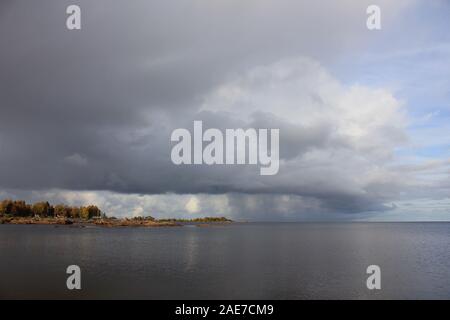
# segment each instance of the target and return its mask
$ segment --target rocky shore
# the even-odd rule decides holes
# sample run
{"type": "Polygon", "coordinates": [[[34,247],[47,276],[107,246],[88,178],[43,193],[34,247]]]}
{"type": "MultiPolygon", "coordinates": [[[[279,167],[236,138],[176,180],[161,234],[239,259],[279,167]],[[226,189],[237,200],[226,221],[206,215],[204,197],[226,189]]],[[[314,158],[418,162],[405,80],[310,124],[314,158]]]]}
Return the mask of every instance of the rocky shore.
{"type": "Polygon", "coordinates": [[[172,222],[163,222],[140,219],[116,219],[106,218],[86,220],[81,219],[59,218],[53,218],[45,217],[47,218],[33,217],[2,217],[0,220],[0,224],[33,225],[70,225],[83,227],[84,226],[118,227],[156,227],[175,226],[179,226],[180,224],[172,222]]]}
{"type": "Polygon", "coordinates": [[[190,220],[164,219],[163,220],[140,218],[126,218],[122,219],[103,217],[105,218],[98,218],[86,220],[84,219],[57,217],[0,217],[0,224],[31,225],[68,225],[82,227],[90,226],[109,227],[158,227],[181,226],[188,224],[203,227],[219,225],[224,225],[232,223],[232,221],[224,218],[202,218],[190,220]]]}

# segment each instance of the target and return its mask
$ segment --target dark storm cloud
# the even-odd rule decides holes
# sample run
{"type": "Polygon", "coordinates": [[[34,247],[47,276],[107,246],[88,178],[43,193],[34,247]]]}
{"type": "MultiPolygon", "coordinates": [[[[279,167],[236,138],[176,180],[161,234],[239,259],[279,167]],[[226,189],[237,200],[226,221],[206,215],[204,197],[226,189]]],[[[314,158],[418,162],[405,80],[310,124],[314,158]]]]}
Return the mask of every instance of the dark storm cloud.
{"type": "MultiPolygon", "coordinates": [[[[325,211],[351,212],[370,209],[379,210],[388,196],[380,191],[367,193],[366,184],[353,181],[346,186],[341,185],[348,175],[356,174],[349,167],[364,169],[368,166],[354,163],[323,170],[310,167],[321,162],[316,159],[303,159],[306,153],[316,150],[325,150],[339,154],[344,162],[355,152],[379,153],[377,146],[364,151],[336,130],[332,112],[328,118],[308,124],[289,120],[290,116],[265,109],[245,115],[229,110],[201,110],[206,98],[217,88],[261,65],[270,65],[285,58],[307,56],[327,61],[347,47],[348,39],[361,40],[364,30],[359,26],[365,3],[340,5],[331,0],[318,4],[295,1],[263,1],[259,3],[236,1],[217,2],[193,1],[134,1],[126,4],[122,1],[9,1],[0,3],[0,107],[0,184],[4,189],[43,190],[51,188],[74,190],[107,190],[125,193],[159,194],[168,192],[217,194],[226,193],[293,195],[305,197],[325,211]],[[281,159],[287,163],[278,176],[263,179],[255,167],[175,167],[170,160],[170,133],[178,127],[192,128],[192,120],[203,120],[206,127],[227,128],[246,127],[281,128],[281,159]],[[70,4],[79,4],[82,9],[82,31],[65,30],[65,8],[70,4]],[[334,19],[324,12],[324,6],[338,18],[334,19]],[[328,171],[327,181],[319,178],[328,171]]],[[[331,102],[323,100],[322,93],[306,87],[304,103],[329,108],[331,102]]],[[[313,63],[300,63],[299,70],[293,77],[323,71],[313,63]]],[[[246,89],[251,98],[260,82],[254,82],[246,89]]],[[[263,83],[272,81],[271,70],[259,80],[263,83]]],[[[277,212],[266,200],[260,204],[277,212]]],[[[245,208],[245,204],[235,199],[234,204],[245,208]]]]}

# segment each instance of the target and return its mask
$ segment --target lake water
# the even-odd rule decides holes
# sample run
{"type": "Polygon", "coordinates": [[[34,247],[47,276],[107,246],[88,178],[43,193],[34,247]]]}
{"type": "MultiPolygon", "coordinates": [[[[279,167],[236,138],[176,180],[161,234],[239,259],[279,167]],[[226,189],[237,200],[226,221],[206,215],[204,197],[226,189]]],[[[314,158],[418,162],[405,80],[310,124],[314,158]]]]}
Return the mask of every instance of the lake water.
{"type": "Polygon", "coordinates": [[[249,223],[214,227],[124,228],[75,228],[60,226],[0,225],[0,298],[78,298],[201,299],[403,299],[450,299],[450,223],[249,223]],[[82,271],[82,291],[66,290],[66,267],[73,264],[79,265],[82,271]],[[381,266],[381,290],[370,291],[366,287],[366,267],[373,264],[381,266]]]}

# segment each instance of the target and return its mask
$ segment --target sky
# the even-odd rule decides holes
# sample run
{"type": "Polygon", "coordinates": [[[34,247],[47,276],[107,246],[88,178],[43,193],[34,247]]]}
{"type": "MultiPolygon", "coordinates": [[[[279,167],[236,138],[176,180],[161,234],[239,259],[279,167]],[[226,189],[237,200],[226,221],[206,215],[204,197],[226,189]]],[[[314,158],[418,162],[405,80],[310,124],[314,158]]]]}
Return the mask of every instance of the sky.
{"type": "Polygon", "coordinates": [[[4,0],[0,5],[0,197],[76,205],[96,204],[110,216],[134,216],[175,217],[226,216],[236,220],[261,221],[327,221],[331,220],[404,221],[450,221],[450,18],[450,0],[351,1],[247,0],[209,1],[205,0],[99,1],[40,1],[4,0]],[[192,129],[194,120],[202,120],[205,128],[276,128],[280,130],[280,171],[274,176],[261,176],[257,166],[175,166],[171,160],[171,132],[178,128],[192,129]],[[81,30],[66,30],[66,7],[73,4],[81,7],[81,30]],[[381,30],[368,30],[366,8],[375,3],[381,8],[381,30]]]}

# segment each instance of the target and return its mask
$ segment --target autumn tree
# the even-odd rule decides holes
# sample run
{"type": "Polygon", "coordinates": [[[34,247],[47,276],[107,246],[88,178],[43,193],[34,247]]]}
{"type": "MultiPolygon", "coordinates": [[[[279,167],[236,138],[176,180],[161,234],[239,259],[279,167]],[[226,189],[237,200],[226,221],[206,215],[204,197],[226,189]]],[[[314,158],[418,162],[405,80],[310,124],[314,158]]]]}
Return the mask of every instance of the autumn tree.
{"type": "Polygon", "coordinates": [[[5,200],[3,200],[0,204],[0,215],[4,215],[23,216],[27,216],[31,215],[31,206],[25,203],[25,201],[19,200],[14,201],[9,199],[5,200]]]}
{"type": "Polygon", "coordinates": [[[43,216],[41,217],[53,216],[54,212],[54,208],[47,202],[36,202],[32,207],[32,212],[34,215],[43,216]]]}
{"type": "Polygon", "coordinates": [[[70,210],[70,217],[76,219],[76,218],[80,218],[80,208],[78,207],[71,207],[70,210]]]}
{"type": "Polygon", "coordinates": [[[66,205],[62,204],[59,204],[54,207],[54,215],[58,217],[67,217],[65,218],[71,217],[71,214],[72,208],[66,205]]]}
{"type": "Polygon", "coordinates": [[[82,207],[80,209],[80,217],[87,220],[92,218],[95,217],[100,217],[101,215],[101,211],[97,206],[93,205],[88,205],[90,206],[82,207]]]}
{"type": "Polygon", "coordinates": [[[79,218],[87,220],[92,218],[105,216],[97,206],[91,205],[80,207],[73,207],[62,204],[59,204],[54,207],[47,202],[38,202],[31,205],[27,204],[25,201],[19,200],[14,200],[7,199],[0,202],[0,216],[8,215],[12,216],[25,217],[29,216],[52,217],[79,218]]]}
{"type": "Polygon", "coordinates": [[[0,215],[12,214],[11,213],[12,208],[13,204],[13,201],[9,199],[6,199],[1,202],[0,203],[0,215]]]}
{"type": "Polygon", "coordinates": [[[11,210],[11,214],[15,216],[20,216],[24,217],[32,215],[31,214],[31,206],[25,203],[25,201],[20,200],[16,200],[15,202],[14,200],[11,210]]]}

